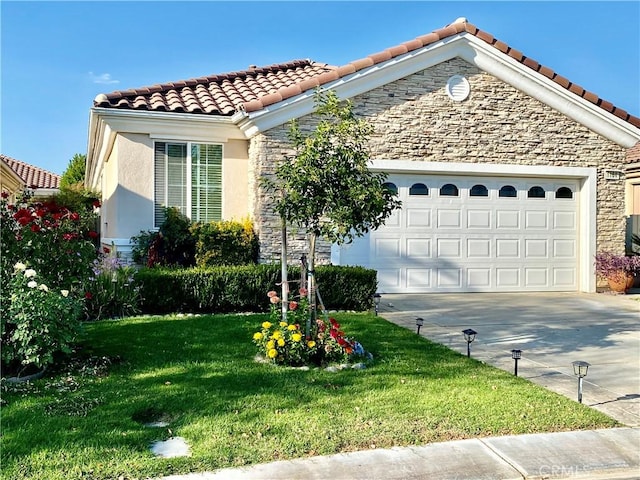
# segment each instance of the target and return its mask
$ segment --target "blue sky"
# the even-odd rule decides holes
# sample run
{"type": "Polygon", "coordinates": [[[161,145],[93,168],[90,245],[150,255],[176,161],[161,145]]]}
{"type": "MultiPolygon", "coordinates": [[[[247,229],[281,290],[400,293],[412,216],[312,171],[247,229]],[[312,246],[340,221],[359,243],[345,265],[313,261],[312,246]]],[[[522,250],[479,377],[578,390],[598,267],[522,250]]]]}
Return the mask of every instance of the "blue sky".
{"type": "Polygon", "coordinates": [[[86,153],[89,111],[96,94],[213,74],[246,69],[250,64],[265,65],[306,58],[339,66],[438,29],[462,16],[475,25],[592,92],[635,115],[640,117],[640,2],[504,2],[426,2],[364,2],[257,2],[171,1],[40,2],[4,0],[0,2],[1,40],[0,153],[61,174],[75,153],[86,153]]]}

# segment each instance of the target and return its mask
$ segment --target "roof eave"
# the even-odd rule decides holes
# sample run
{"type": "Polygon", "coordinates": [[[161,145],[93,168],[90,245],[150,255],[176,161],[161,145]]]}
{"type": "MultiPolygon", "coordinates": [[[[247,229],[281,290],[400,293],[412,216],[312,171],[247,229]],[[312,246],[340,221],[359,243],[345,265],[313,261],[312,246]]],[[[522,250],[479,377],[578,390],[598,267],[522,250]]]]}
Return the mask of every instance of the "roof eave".
{"type": "MultiPolygon", "coordinates": [[[[462,32],[393,58],[319,86],[323,89],[335,91],[339,98],[346,99],[379,87],[453,58],[459,57],[553,108],[624,148],[630,148],[640,140],[640,129],[613,114],[575,94],[538,72],[526,66],[470,33],[462,32]]],[[[248,138],[297,118],[312,113],[315,107],[314,98],[314,89],[308,89],[300,94],[254,112],[240,111],[231,118],[248,138]]]]}

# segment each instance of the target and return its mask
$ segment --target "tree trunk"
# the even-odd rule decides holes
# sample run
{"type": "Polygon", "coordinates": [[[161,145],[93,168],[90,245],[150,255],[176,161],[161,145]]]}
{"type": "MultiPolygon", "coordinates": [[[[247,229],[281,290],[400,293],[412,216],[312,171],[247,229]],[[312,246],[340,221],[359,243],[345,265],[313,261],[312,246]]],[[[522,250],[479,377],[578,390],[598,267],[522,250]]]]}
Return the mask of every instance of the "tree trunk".
{"type": "Polygon", "coordinates": [[[309,315],[306,326],[305,333],[306,337],[309,338],[311,334],[311,328],[312,322],[315,322],[316,318],[316,293],[315,270],[315,254],[317,235],[315,232],[310,233],[309,244],[308,269],[307,275],[308,277],[307,285],[309,305],[309,315]]]}
{"type": "Polygon", "coordinates": [[[281,246],[281,269],[282,291],[281,297],[282,299],[281,305],[282,309],[282,321],[287,321],[288,299],[289,288],[288,281],[287,256],[287,234],[286,223],[283,217],[282,222],[282,228],[281,233],[282,237],[281,246]]]}

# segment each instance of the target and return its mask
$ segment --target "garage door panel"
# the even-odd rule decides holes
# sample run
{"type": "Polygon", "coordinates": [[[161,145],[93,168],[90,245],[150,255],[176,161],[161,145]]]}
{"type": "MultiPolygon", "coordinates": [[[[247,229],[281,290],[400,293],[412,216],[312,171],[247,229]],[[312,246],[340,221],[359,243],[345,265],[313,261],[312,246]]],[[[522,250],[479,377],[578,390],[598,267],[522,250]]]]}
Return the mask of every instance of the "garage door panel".
{"type": "Polygon", "coordinates": [[[520,270],[517,268],[496,268],[496,287],[520,287],[520,270]]]}
{"type": "Polygon", "coordinates": [[[457,259],[461,258],[462,254],[461,245],[461,240],[456,238],[438,238],[436,243],[437,247],[437,258],[453,258],[457,259]]]}
{"type": "Polygon", "coordinates": [[[525,268],[524,276],[525,280],[525,287],[548,287],[548,270],[545,268],[525,268]]]}
{"type": "Polygon", "coordinates": [[[406,247],[407,257],[412,259],[429,258],[431,257],[431,238],[406,238],[406,247]]]}
{"type": "Polygon", "coordinates": [[[408,268],[406,272],[407,284],[407,288],[414,289],[428,289],[432,287],[431,278],[432,273],[432,269],[426,268],[427,269],[415,268],[408,268]]]}
{"type": "Polygon", "coordinates": [[[577,226],[576,217],[576,212],[555,211],[553,214],[553,229],[564,229],[575,230],[577,226]]]}
{"type": "Polygon", "coordinates": [[[491,268],[467,268],[467,287],[472,290],[482,289],[483,290],[491,288],[491,268]]]}
{"type": "Polygon", "coordinates": [[[407,229],[416,228],[427,227],[431,227],[432,224],[431,219],[431,209],[424,209],[412,208],[407,210],[407,221],[406,223],[407,229]]]}
{"type": "Polygon", "coordinates": [[[491,257],[491,239],[481,239],[467,238],[467,258],[471,258],[475,259],[479,258],[488,259],[491,257]]]}
{"type": "Polygon", "coordinates": [[[496,241],[496,258],[519,258],[520,254],[520,239],[502,239],[498,238],[496,241]]]}
{"type": "Polygon", "coordinates": [[[576,268],[569,267],[567,268],[555,268],[552,270],[553,276],[553,282],[554,286],[561,287],[571,287],[575,285],[577,272],[576,268]]]}
{"type": "Polygon", "coordinates": [[[527,210],[525,213],[525,228],[530,230],[533,229],[548,229],[548,211],[531,210],[527,210]]]}
{"type": "Polygon", "coordinates": [[[467,211],[467,227],[470,229],[487,229],[491,228],[491,210],[485,210],[471,209],[467,211]]]}
{"type": "Polygon", "coordinates": [[[503,229],[520,229],[520,212],[512,210],[496,210],[496,229],[500,230],[503,229]]]}
{"type": "Polygon", "coordinates": [[[437,228],[461,228],[461,210],[443,209],[439,209],[437,212],[437,228]]]}
{"type": "Polygon", "coordinates": [[[437,288],[442,289],[460,289],[462,286],[462,268],[438,268],[436,272],[437,284],[437,288]]]}
{"type": "Polygon", "coordinates": [[[576,253],[577,249],[576,240],[572,239],[553,239],[553,257],[559,258],[576,259],[576,253]]]}
{"type": "Polygon", "coordinates": [[[548,258],[548,240],[544,239],[525,239],[525,254],[527,259],[534,258],[548,258]]]}

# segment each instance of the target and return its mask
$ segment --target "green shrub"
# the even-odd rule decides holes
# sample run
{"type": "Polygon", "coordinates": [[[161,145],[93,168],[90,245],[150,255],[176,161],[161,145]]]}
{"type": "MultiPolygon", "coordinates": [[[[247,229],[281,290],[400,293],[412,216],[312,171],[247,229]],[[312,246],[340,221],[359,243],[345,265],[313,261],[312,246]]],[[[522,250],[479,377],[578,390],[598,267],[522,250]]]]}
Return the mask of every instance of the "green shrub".
{"type": "MultiPolygon", "coordinates": [[[[143,268],[137,273],[137,280],[141,287],[142,304],[140,309],[145,313],[161,314],[175,312],[240,312],[244,311],[263,312],[268,310],[269,303],[265,294],[269,291],[278,289],[277,285],[281,279],[280,265],[272,264],[185,269],[143,268]]],[[[365,310],[371,306],[371,300],[376,288],[376,272],[359,267],[318,266],[316,272],[318,283],[325,306],[329,309],[352,310],[365,310]]],[[[297,267],[289,267],[289,278],[294,279],[299,278],[301,270],[297,267]]]]}
{"type": "Polygon", "coordinates": [[[94,276],[90,279],[86,296],[85,309],[87,320],[97,320],[109,318],[132,316],[139,313],[140,303],[140,289],[135,279],[137,270],[118,258],[111,255],[104,255],[99,260],[95,260],[93,268],[94,276]]]}
{"type": "Polygon", "coordinates": [[[253,229],[251,221],[247,219],[241,222],[235,221],[224,221],[194,224],[191,228],[191,232],[195,240],[195,259],[197,267],[205,267],[256,264],[258,259],[258,239],[253,229]]]}

